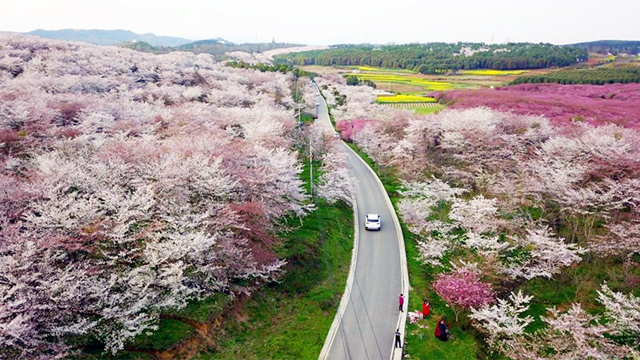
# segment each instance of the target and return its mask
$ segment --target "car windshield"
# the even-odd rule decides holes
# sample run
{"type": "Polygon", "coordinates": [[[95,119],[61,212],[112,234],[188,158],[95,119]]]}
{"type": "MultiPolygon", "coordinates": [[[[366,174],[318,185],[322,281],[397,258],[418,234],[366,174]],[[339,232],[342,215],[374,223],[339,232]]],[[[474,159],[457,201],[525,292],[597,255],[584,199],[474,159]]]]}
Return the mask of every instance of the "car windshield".
{"type": "Polygon", "coordinates": [[[375,223],[379,222],[379,219],[377,218],[370,218],[369,217],[368,222],[372,222],[375,223]]]}

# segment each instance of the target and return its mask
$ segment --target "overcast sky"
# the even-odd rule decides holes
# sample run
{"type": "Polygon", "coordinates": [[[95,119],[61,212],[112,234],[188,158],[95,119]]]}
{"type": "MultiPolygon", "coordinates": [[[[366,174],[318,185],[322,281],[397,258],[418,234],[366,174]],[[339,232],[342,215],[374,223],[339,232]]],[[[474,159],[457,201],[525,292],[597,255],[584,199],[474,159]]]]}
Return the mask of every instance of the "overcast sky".
{"type": "Polygon", "coordinates": [[[37,29],[54,30],[66,28],[81,29],[123,29],[141,33],[181,37],[197,40],[220,37],[236,43],[270,41],[311,44],[364,43],[454,42],[463,41],[492,43],[513,42],[543,42],[562,44],[608,39],[625,40],[640,40],[640,0],[446,0],[442,1],[424,0],[373,0],[366,1],[336,0],[314,1],[296,0],[40,0],[4,0],[0,10],[0,31],[26,32],[37,29]]]}

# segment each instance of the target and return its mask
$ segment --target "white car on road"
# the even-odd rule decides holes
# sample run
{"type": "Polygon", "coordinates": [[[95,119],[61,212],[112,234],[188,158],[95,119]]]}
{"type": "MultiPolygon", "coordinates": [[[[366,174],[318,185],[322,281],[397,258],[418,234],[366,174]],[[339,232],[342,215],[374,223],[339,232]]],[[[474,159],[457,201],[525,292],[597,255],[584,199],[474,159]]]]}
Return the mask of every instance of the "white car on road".
{"type": "Polygon", "coordinates": [[[379,215],[371,213],[366,215],[365,225],[365,229],[368,230],[380,230],[381,228],[381,220],[379,215]]]}

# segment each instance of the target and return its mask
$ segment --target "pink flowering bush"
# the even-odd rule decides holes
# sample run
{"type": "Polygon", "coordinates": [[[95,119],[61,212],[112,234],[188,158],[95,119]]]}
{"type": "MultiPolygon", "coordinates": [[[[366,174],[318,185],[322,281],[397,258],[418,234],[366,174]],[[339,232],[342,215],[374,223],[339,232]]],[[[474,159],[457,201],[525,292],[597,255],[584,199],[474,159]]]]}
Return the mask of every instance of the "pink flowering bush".
{"type": "Polygon", "coordinates": [[[347,120],[338,122],[336,126],[340,133],[342,138],[348,141],[352,141],[352,138],[354,134],[362,130],[365,126],[369,126],[375,124],[376,120],[358,119],[351,120],[347,120]]]}
{"type": "Polygon", "coordinates": [[[477,271],[470,269],[459,269],[449,273],[440,274],[432,286],[437,294],[451,306],[454,312],[457,321],[460,313],[465,310],[472,308],[478,308],[494,302],[495,296],[490,284],[480,281],[480,275],[477,271]]]}

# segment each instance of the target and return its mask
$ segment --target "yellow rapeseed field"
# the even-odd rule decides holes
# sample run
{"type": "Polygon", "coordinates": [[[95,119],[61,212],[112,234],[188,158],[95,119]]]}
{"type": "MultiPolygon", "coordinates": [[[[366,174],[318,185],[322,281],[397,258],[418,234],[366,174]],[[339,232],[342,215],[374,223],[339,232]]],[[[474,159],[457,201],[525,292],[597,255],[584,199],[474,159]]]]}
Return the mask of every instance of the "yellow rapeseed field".
{"type": "Polygon", "coordinates": [[[388,73],[392,72],[403,73],[411,74],[416,72],[414,72],[406,69],[400,69],[380,68],[368,66],[356,66],[355,68],[359,70],[369,72],[388,73]]]}
{"type": "Polygon", "coordinates": [[[380,103],[416,103],[433,102],[437,101],[433,98],[429,97],[418,96],[412,95],[397,95],[393,96],[381,96],[376,99],[380,103]]]}
{"type": "Polygon", "coordinates": [[[480,69],[475,70],[462,70],[462,74],[469,75],[493,76],[508,76],[519,75],[528,71],[524,70],[500,70],[480,69]]]}

